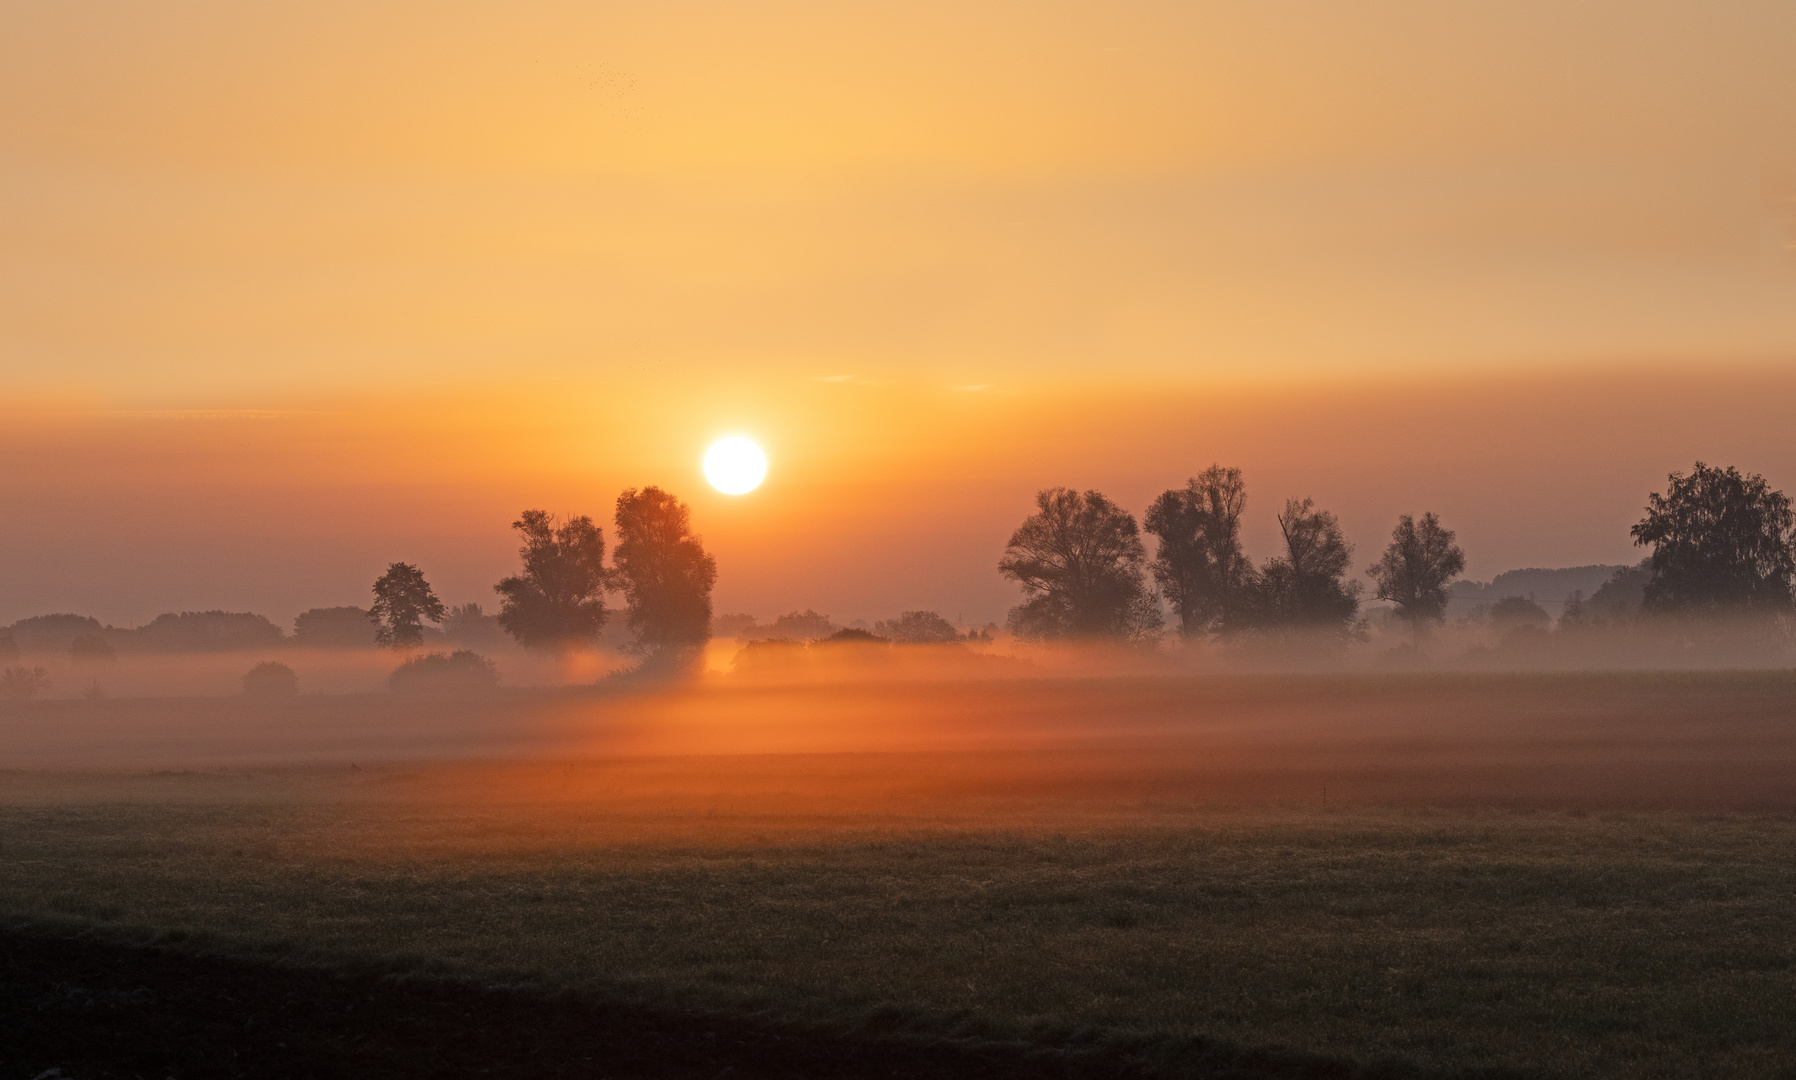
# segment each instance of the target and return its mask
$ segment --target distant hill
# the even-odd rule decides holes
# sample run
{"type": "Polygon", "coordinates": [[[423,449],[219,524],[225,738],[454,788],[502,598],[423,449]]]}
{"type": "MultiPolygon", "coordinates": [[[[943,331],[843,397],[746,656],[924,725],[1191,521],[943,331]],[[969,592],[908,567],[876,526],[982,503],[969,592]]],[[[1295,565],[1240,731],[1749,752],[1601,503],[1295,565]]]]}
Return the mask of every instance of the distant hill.
{"type": "Polygon", "coordinates": [[[1489,582],[1459,581],[1450,586],[1449,616],[1465,615],[1477,605],[1493,603],[1510,596],[1530,597],[1556,617],[1572,592],[1581,591],[1587,599],[1618,571],[1629,568],[1624,565],[1608,565],[1604,564],[1564,568],[1531,568],[1508,571],[1498,575],[1489,582]]]}

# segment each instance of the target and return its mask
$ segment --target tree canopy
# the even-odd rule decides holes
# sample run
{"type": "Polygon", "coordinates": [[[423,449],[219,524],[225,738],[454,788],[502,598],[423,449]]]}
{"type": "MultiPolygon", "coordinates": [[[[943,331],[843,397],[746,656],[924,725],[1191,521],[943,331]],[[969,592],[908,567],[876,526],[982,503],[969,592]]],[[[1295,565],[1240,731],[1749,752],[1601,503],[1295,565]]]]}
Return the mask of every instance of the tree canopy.
{"type": "Polygon", "coordinates": [[[543,510],[526,510],[512,526],[525,540],[519,550],[523,572],[503,579],[493,587],[503,598],[498,623],[522,645],[532,648],[561,648],[594,640],[609,617],[602,597],[612,578],[604,564],[605,546],[602,533],[589,516],[573,517],[562,523],[543,510]]]}
{"type": "Polygon", "coordinates": [[[392,648],[415,647],[423,642],[423,620],[439,622],[446,610],[417,566],[395,561],[373,585],[374,601],[369,610],[369,618],[376,626],[376,644],[392,648]]]}
{"type": "Polygon", "coordinates": [[[1246,504],[1245,486],[1241,470],[1213,465],[1181,488],[1163,492],[1149,507],[1144,522],[1145,531],[1159,538],[1151,572],[1179,619],[1181,635],[1189,637],[1228,627],[1240,617],[1253,572],[1240,542],[1240,520],[1246,504]]]}
{"type": "Polygon", "coordinates": [[[716,559],[704,550],[701,538],[691,532],[689,508],[674,496],[654,486],[624,491],[616,502],[617,545],[614,556],[618,583],[627,598],[627,620],[639,651],[654,654],[695,649],[710,639],[711,595],[717,576],[716,559]]]}
{"type": "Polygon", "coordinates": [[[1028,599],[1009,613],[1010,629],[1023,638],[1146,638],[1157,634],[1162,623],[1157,596],[1148,588],[1145,572],[1145,553],[1134,518],[1097,491],[1076,492],[1066,487],[1043,489],[1036,497],[1037,510],[1013,534],[998,565],[1001,574],[1021,584],[1028,599]]]}
{"type": "Polygon", "coordinates": [[[876,622],[873,633],[901,644],[937,644],[957,641],[959,636],[953,624],[934,611],[915,610],[902,612],[893,620],[876,622]]]}
{"type": "Polygon", "coordinates": [[[1392,540],[1380,560],[1367,571],[1375,583],[1377,598],[1397,604],[1399,615],[1419,627],[1428,621],[1438,621],[1443,617],[1448,597],[1447,586],[1465,568],[1464,554],[1455,542],[1455,533],[1441,526],[1436,515],[1429,512],[1418,521],[1410,515],[1402,515],[1392,533],[1392,540]]]}
{"type": "Polygon", "coordinates": [[[1252,585],[1258,601],[1255,622],[1264,628],[1345,629],[1352,625],[1358,613],[1360,584],[1344,580],[1350,566],[1353,548],[1345,539],[1335,515],[1315,508],[1312,499],[1288,499],[1277,519],[1285,546],[1284,554],[1269,560],[1260,570],[1252,585]]]}
{"type": "Polygon", "coordinates": [[[374,630],[371,625],[368,611],[354,606],[335,606],[323,608],[313,608],[299,614],[294,621],[294,641],[303,646],[325,648],[365,648],[375,644],[374,630]]]}
{"type": "Polygon", "coordinates": [[[1642,606],[1649,611],[1768,611],[1789,609],[1796,575],[1791,499],[1756,474],[1742,475],[1735,467],[1713,468],[1699,461],[1689,476],[1672,472],[1666,494],[1650,493],[1646,516],[1630,530],[1636,544],[1653,546],[1642,606]]]}

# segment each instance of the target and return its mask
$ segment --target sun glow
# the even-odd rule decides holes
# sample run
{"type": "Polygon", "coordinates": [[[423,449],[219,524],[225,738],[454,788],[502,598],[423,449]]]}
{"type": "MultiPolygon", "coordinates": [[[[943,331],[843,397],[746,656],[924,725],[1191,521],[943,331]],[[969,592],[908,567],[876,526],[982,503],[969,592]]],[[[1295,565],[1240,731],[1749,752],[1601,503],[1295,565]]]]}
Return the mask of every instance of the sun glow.
{"type": "Polygon", "coordinates": [[[758,487],[765,475],[767,466],[765,456],[755,443],[743,437],[729,437],[719,441],[710,448],[704,460],[704,472],[709,482],[721,492],[734,495],[744,494],[758,487]]]}

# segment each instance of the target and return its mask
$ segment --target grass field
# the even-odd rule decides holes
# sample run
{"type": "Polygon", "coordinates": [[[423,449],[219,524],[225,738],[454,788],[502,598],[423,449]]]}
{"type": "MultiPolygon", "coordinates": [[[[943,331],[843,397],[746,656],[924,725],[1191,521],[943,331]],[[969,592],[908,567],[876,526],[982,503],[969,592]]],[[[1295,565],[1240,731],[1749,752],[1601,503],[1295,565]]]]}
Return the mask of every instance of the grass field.
{"type": "MultiPolygon", "coordinates": [[[[1582,1076],[1796,1076],[1796,818],[1788,811],[1788,680],[1708,676],[1694,683],[1424,682],[1396,686],[1382,701],[1465,705],[1432,741],[1399,738],[1405,716],[1388,715],[1357,754],[1335,738],[1334,803],[1309,798],[1318,765],[1292,738],[1328,718],[1367,712],[1359,687],[1272,683],[1208,694],[1204,724],[1235,733],[1219,765],[1200,746],[1098,749],[695,756],[350,767],[282,764],[185,773],[11,773],[0,779],[0,916],[14,926],[69,929],[332,968],[373,962],[494,982],[829,1019],[893,1010],[925,1029],[1047,1036],[1078,1029],[1274,1044],[1365,1060],[1391,1055],[1429,1066],[1505,1066],[1582,1076]],[[1477,777],[1505,797],[1436,798],[1440,776],[1477,777]],[[1493,778],[1462,763],[1483,745],[1503,745],[1506,772],[1493,778]],[[1565,795],[1564,773],[1605,778],[1586,809],[1565,795]],[[1288,746],[1301,782],[1269,772],[1266,756],[1288,746]],[[1704,769],[1663,783],[1668,752],[1704,769]],[[1611,738],[1638,703],[1641,743],[1611,738]],[[1239,720],[1271,715],[1260,751],[1239,720]],[[1560,777],[1536,790],[1514,786],[1531,771],[1560,777]],[[1546,711],[1555,738],[1528,740],[1546,711]]],[[[1163,709],[1164,686],[1144,685],[1137,712],[1163,709]]],[[[1127,695],[1106,683],[1104,700],[1126,713],[1127,695]]]]}

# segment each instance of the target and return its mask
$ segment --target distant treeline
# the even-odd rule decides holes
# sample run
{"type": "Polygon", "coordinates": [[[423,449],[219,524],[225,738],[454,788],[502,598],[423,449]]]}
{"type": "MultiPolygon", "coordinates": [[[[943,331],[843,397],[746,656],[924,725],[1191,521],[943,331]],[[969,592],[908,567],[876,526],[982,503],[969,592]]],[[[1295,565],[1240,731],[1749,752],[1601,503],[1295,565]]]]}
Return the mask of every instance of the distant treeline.
{"type": "MultiPolygon", "coordinates": [[[[558,649],[600,641],[612,619],[607,594],[622,594],[624,623],[614,642],[650,660],[690,660],[713,633],[747,640],[804,641],[846,638],[920,644],[989,639],[995,627],[962,632],[936,612],[916,610],[873,625],[843,628],[813,610],[788,613],[765,625],[745,613],[712,618],[711,596],[718,567],[692,530],[686,504],[651,486],[617,497],[617,544],[608,566],[604,536],[592,518],[526,510],[513,525],[522,538],[519,572],[496,583],[501,608],[491,615],[476,604],[446,607],[416,565],[395,561],[374,584],[372,605],[314,608],[296,617],[291,635],[261,615],[218,611],[167,613],[142,626],[122,630],[73,613],[22,618],[0,634],[0,661],[25,652],[67,652],[77,659],[102,659],[122,653],[213,652],[281,647],[413,649],[437,643],[478,651],[510,639],[527,648],[558,649]]],[[[1010,537],[997,569],[1022,587],[1025,601],[1009,612],[1008,629],[1023,639],[1107,639],[1151,643],[1171,627],[1186,639],[1300,632],[1312,638],[1364,636],[1366,627],[1351,546],[1334,515],[1306,499],[1288,498],[1276,516],[1283,543],[1277,554],[1255,565],[1240,542],[1248,495],[1241,470],[1215,465],[1152,501],[1141,522],[1099,492],[1050,487],[1037,493],[1035,510],[1010,537]],[[1156,540],[1150,559],[1142,534],[1156,540]]],[[[1666,494],[1650,493],[1646,513],[1630,534],[1651,553],[1638,565],[1513,571],[1488,584],[1456,581],[1466,562],[1455,536],[1433,513],[1400,515],[1380,556],[1363,571],[1376,597],[1418,634],[1446,618],[1451,604],[1507,622],[1547,620],[1541,601],[1560,607],[1559,619],[1582,625],[1666,614],[1772,617],[1787,630],[1796,612],[1796,523],[1789,498],[1757,475],[1697,463],[1691,474],[1672,473],[1666,494]]]]}
{"type": "MultiPolygon", "coordinates": [[[[124,628],[105,625],[92,617],[74,614],[47,614],[19,620],[0,631],[0,652],[51,652],[98,656],[126,653],[204,653],[291,647],[339,649],[375,648],[376,630],[368,609],[351,606],[313,608],[297,616],[290,634],[262,615],[245,612],[214,611],[166,613],[139,627],[124,628]]],[[[505,639],[495,616],[483,612],[478,603],[447,609],[440,629],[427,629],[423,642],[465,645],[471,647],[488,646],[505,639]]]]}
{"type": "MultiPolygon", "coordinates": [[[[1168,615],[1183,638],[1302,633],[1311,638],[1363,634],[1362,583],[1354,578],[1353,551],[1334,516],[1307,499],[1288,498],[1276,518],[1283,540],[1279,553],[1257,565],[1247,558],[1239,536],[1247,499],[1242,470],[1216,465],[1153,500],[1141,521],[1097,491],[1050,488],[1037,493],[1037,510],[1013,533],[997,568],[1021,586],[1026,600],[1009,613],[1010,630],[1026,639],[1106,638],[1150,642],[1164,633],[1168,615]],[[1157,542],[1151,560],[1142,537],[1145,532],[1157,542]]],[[[1559,599],[1561,618],[1581,623],[1656,615],[1766,617],[1786,631],[1796,610],[1796,525],[1790,499],[1759,476],[1697,462],[1691,474],[1671,473],[1666,494],[1650,493],[1644,517],[1630,530],[1635,544],[1652,550],[1640,565],[1520,572],[1537,578],[1597,575],[1591,596],[1576,587],[1559,599]]],[[[1466,558],[1454,535],[1433,513],[1400,516],[1381,555],[1364,570],[1376,596],[1420,636],[1429,625],[1444,621],[1466,558]]],[[[1489,610],[1545,612],[1531,596],[1495,596],[1489,610]]],[[[1478,604],[1486,587],[1460,588],[1460,597],[1478,604]]]]}

